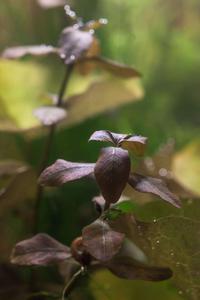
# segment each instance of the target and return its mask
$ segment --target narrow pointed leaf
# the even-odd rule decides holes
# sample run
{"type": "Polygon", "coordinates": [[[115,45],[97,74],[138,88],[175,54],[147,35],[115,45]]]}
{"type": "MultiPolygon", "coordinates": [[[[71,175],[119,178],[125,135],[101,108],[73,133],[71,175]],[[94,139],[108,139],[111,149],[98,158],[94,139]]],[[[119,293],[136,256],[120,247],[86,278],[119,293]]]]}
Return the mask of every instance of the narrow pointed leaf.
{"type": "Polygon", "coordinates": [[[127,151],[119,148],[110,147],[106,148],[103,148],[101,152],[100,156],[95,166],[94,172],[95,174],[96,180],[100,188],[102,194],[106,201],[107,205],[114,203],[118,201],[126,185],[129,176],[130,168],[130,159],[127,151]]]}
{"type": "Polygon", "coordinates": [[[14,59],[20,58],[26,55],[40,56],[47,55],[53,53],[57,53],[58,51],[59,50],[53,47],[54,46],[44,45],[35,45],[31,46],[23,46],[7,48],[2,54],[2,56],[3,58],[14,59]]]}
{"type": "Polygon", "coordinates": [[[179,198],[169,190],[167,186],[163,180],[151,177],[145,176],[140,175],[135,173],[132,173],[129,178],[129,184],[137,191],[145,193],[151,193],[158,196],[164,200],[175,206],[179,208],[181,205],[179,198]]]}
{"type": "Polygon", "coordinates": [[[43,125],[48,126],[55,124],[56,124],[66,118],[67,114],[66,110],[65,110],[61,108],[48,106],[44,106],[39,108],[34,111],[34,115],[40,120],[43,125]]]}
{"type": "Polygon", "coordinates": [[[108,224],[100,220],[98,220],[86,227],[82,230],[83,242],[85,248],[90,254],[98,260],[101,261],[107,261],[109,260],[118,253],[122,245],[124,238],[124,234],[114,231],[110,228],[108,224]]]}
{"type": "Polygon", "coordinates": [[[135,280],[156,281],[160,281],[168,279],[173,276],[172,275],[172,271],[168,268],[157,267],[149,266],[148,265],[136,262],[131,258],[129,257],[116,257],[110,262],[106,265],[109,270],[115,275],[118,277],[131,280],[135,280]]]}
{"type": "Polygon", "coordinates": [[[74,27],[68,27],[63,30],[59,42],[60,52],[60,56],[65,62],[67,64],[73,63],[84,56],[91,46],[93,42],[93,37],[91,33],[89,32],[83,31],[78,29],[74,27]]]}
{"type": "Polygon", "coordinates": [[[32,238],[22,241],[17,244],[13,250],[11,258],[11,262],[14,264],[23,265],[30,265],[45,266],[61,262],[71,257],[70,249],[64,245],[60,243],[48,235],[42,233],[38,234],[32,238]]]}
{"type": "Polygon", "coordinates": [[[52,165],[45,169],[42,173],[39,178],[39,182],[41,185],[54,186],[58,186],[68,182],[76,180],[90,175],[93,173],[95,164],[91,163],[76,163],[67,161],[60,159],[59,159],[52,165]]]}
{"type": "Polygon", "coordinates": [[[134,68],[105,58],[100,56],[93,56],[84,58],[84,61],[88,61],[92,62],[98,67],[109,72],[110,73],[116,76],[118,76],[124,78],[128,78],[141,77],[141,73],[134,68]]]}

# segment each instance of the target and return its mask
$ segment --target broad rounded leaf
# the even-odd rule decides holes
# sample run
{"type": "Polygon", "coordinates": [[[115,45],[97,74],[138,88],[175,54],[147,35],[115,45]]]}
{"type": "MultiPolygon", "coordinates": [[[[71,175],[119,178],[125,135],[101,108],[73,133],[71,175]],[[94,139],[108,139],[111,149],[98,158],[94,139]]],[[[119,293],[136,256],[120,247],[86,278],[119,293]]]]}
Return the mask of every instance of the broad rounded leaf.
{"type": "Polygon", "coordinates": [[[140,100],[143,96],[143,90],[139,82],[134,79],[120,79],[116,77],[111,77],[107,78],[99,77],[96,81],[92,83],[87,90],[82,93],[69,97],[65,104],[68,109],[69,114],[65,125],[70,125],[82,122],[83,121],[88,118],[94,117],[96,115],[113,110],[123,105],[134,102],[140,100]]]}
{"type": "Polygon", "coordinates": [[[60,243],[48,235],[41,233],[32,238],[19,242],[14,248],[11,257],[11,261],[13,264],[24,265],[32,265],[45,266],[61,262],[71,257],[70,249],[64,245],[60,243]]]}
{"type": "Polygon", "coordinates": [[[67,182],[73,181],[90,175],[93,173],[95,164],[91,163],[76,163],[67,161],[60,159],[59,159],[52,165],[45,169],[42,173],[39,178],[39,182],[41,185],[54,186],[58,186],[63,184],[67,182]]]}
{"type": "Polygon", "coordinates": [[[136,262],[132,259],[129,257],[116,257],[110,262],[106,265],[109,270],[115,275],[121,278],[132,280],[137,280],[156,281],[160,281],[168,279],[173,276],[172,275],[172,271],[168,268],[157,267],[149,266],[148,265],[136,262]]]}
{"type": "Polygon", "coordinates": [[[146,137],[138,136],[132,136],[125,138],[120,141],[119,144],[122,148],[127,150],[131,151],[137,155],[142,156],[140,155],[144,155],[145,149],[146,149],[147,139],[146,137]]]}
{"type": "Polygon", "coordinates": [[[67,114],[66,110],[65,110],[62,108],[50,106],[43,106],[45,107],[41,107],[35,110],[34,111],[34,115],[40,120],[43,125],[48,126],[55,124],[56,124],[66,118],[67,114]]]}
{"type": "Polygon", "coordinates": [[[106,201],[107,207],[112,203],[114,203],[118,201],[126,185],[129,176],[130,168],[130,159],[127,151],[119,148],[110,147],[106,148],[103,148],[100,154],[100,156],[95,166],[94,172],[96,180],[101,190],[102,194],[106,201]]]}
{"type": "Polygon", "coordinates": [[[29,46],[23,46],[7,48],[2,54],[2,56],[3,58],[14,59],[20,58],[26,55],[30,55],[39,56],[47,55],[53,53],[57,53],[58,51],[59,50],[53,47],[54,46],[44,45],[31,45],[29,46]]]}
{"type": "Polygon", "coordinates": [[[93,42],[93,37],[91,33],[77,29],[76,27],[68,27],[63,30],[59,42],[60,51],[59,49],[60,55],[60,56],[65,62],[67,64],[73,63],[84,56],[89,49],[93,42]]]}
{"type": "Polygon", "coordinates": [[[158,196],[164,200],[179,208],[181,205],[179,198],[169,190],[167,186],[163,180],[151,177],[145,176],[140,175],[135,173],[132,173],[129,177],[129,184],[137,191],[145,193],[151,193],[158,196]]]}
{"type": "Polygon", "coordinates": [[[134,68],[105,58],[100,56],[90,56],[92,57],[87,57],[83,59],[83,62],[87,61],[90,62],[94,63],[96,66],[116,76],[118,76],[124,78],[130,78],[141,77],[141,73],[134,68]]]}
{"type": "Polygon", "coordinates": [[[86,227],[82,230],[83,242],[85,248],[90,254],[98,260],[100,261],[104,261],[104,262],[109,260],[118,253],[122,245],[124,238],[124,234],[114,231],[110,228],[108,224],[100,220],[98,220],[86,227]]]}
{"type": "Polygon", "coordinates": [[[127,136],[124,134],[120,134],[111,132],[107,130],[98,130],[100,131],[96,131],[90,136],[89,141],[98,141],[107,142],[111,142],[113,145],[118,146],[119,141],[127,136]]]}

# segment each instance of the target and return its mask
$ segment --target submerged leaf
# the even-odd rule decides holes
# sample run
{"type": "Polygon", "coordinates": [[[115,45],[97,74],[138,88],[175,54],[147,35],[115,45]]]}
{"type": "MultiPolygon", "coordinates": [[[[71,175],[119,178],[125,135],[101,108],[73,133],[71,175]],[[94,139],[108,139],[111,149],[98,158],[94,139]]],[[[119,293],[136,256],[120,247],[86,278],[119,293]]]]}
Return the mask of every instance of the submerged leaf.
{"type": "Polygon", "coordinates": [[[59,52],[60,56],[65,62],[67,64],[75,63],[76,61],[85,56],[87,52],[91,46],[93,42],[93,37],[91,33],[92,32],[81,31],[83,30],[78,29],[75,27],[68,27],[63,30],[63,31],[60,37],[59,44],[60,49],[59,52]]]}
{"type": "Polygon", "coordinates": [[[26,55],[30,55],[39,56],[47,55],[53,53],[58,53],[58,49],[55,48],[55,47],[47,45],[34,45],[32,46],[23,46],[7,48],[2,54],[3,59],[4,58],[11,59],[15,59],[20,58],[26,55]]]}
{"type": "Polygon", "coordinates": [[[66,118],[67,114],[66,110],[63,109],[58,107],[49,106],[45,106],[39,108],[34,111],[34,115],[40,120],[43,125],[48,126],[55,124],[56,124],[66,118]]]}
{"type": "Polygon", "coordinates": [[[129,257],[117,257],[107,264],[106,265],[109,270],[115,275],[121,278],[132,280],[137,280],[156,281],[160,281],[168,279],[173,276],[172,275],[172,271],[168,268],[157,267],[149,266],[145,264],[139,263],[129,257]]]}
{"type": "Polygon", "coordinates": [[[89,21],[85,24],[84,25],[84,29],[89,30],[95,30],[103,26],[108,24],[108,20],[104,18],[101,18],[97,20],[93,20],[89,21]]]}
{"type": "Polygon", "coordinates": [[[41,185],[54,186],[58,186],[68,182],[76,180],[90,175],[94,172],[94,168],[95,164],[91,163],[79,163],[71,162],[60,159],[59,159],[52,165],[45,169],[42,173],[39,178],[39,182],[41,185]]]}
{"type": "Polygon", "coordinates": [[[94,171],[95,177],[100,189],[103,196],[105,198],[107,207],[112,203],[114,203],[118,201],[126,185],[129,176],[130,168],[130,159],[127,151],[119,148],[110,147],[101,149],[100,156],[96,163],[94,171]]]}
{"type": "Polygon", "coordinates": [[[115,231],[110,228],[108,224],[100,220],[98,220],[83,229],[82,233],[83,239],[83,243],[85,247],[86,250],[94,257],[98,260],[104,262],[109,260],[113,258],[119,251],[122,245],[124,238],[124,234],[115,231]]]}
{"type": "Polygon", "coordinates": [[[124,149],[128,150],[132,150],[135,154],[139,155],[143,155],[146,147],[147,139],[146,137],[132,135],[130,134],[120,134],[108,131],[109,130],[101,130],[99,131],[95,131],[91,136],[89,140],[90,141],[97,141],[110,142],[116,146],[121,147],[124,149]]]}
{"type": "Polygon", "coordinates": [[[145,176],[140,175],[135,173],[131,173],[128,183],[137,191],[145,193],[151,193],[158,196],[164,200],[179,208],[180,208],[181,204],[181,203],[178,197],[169,190],[167,186],[163,180],[151,177],[145,176]]]}
{"type": "Polygon", "coordinates": [[[114,77],[110,78],[98,80],[92,83],[88,89],[84,92],[80,94],[69,97],[65,105],[68,109],[68,117],[66,123],[68,125],[79,123],[85,120],[85,119],[93,117],[98,114],[103,113],[107,111],[112,110],[122,105],[135,102],[143,97],[143,91],[139,83],[132,79],[125,80],[114,77]]]}
{"type": "Polygon", "coordinates": [[[24,265],[30,265],[45,266],[58,263],[63,261],[71,257],[70,249],[64,245],[60,243],[48,235],[41,233],[32,238],[19,242],[14,248],[11,257],[11,261],[13,264],[24,265]]]}

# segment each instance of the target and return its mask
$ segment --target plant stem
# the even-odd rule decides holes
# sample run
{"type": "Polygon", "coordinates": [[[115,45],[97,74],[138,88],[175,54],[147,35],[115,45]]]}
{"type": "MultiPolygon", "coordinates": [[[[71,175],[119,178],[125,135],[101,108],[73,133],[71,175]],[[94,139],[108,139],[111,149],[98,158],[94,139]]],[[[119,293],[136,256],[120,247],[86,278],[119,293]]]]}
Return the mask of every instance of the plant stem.
{"type": "MultiPolygon", "coordinates": [[[[49,131],[45,143],[44,150],[42,158],[39,169],[39,174],[47,167],[50,155],[52,148],[54,138],[56,129],[56,124],[54,124],[49,127],[49,131]]],[[[74,66],[74,64],[71,64],[67,66],[65,74],[59,91],[56,107],[61,107],[63,103],[63,97],[69,82],[74,66]]],[[[43,196],[43,193],[44,189],[42,186],[38,185],[37,193],[36,197],[35,212],[34,233],[37,233],[38,229],[39,209],[41,200],[43,196]]]]}
{"type": "Polygon", "coordinates": [[[74,286],[79,279],[84,275],[85,271],[84,267],[81,267],[72,277],[64,288],[62,293],[62,297],[61,300],[65,300],[65,298],[67,298],[70,294],[74,287],[74,286]]]}

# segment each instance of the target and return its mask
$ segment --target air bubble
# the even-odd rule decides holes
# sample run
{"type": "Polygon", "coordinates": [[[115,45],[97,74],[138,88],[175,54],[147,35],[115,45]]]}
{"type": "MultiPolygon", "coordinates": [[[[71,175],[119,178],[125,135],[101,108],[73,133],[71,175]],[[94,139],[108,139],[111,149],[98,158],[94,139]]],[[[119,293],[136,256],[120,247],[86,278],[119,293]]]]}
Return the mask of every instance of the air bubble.
{"type": "Polygon", "coordinates": [[[163,168],[162,167],[159,171],[159,175],[163,177],[165,177],[169,174],[168,173],[167,169],[163,168]]]}
{"type": "Polygon", "coordinates": [[[74,61],[75,59],[75,55],[70,55],[70,61],[74,61]]]}

